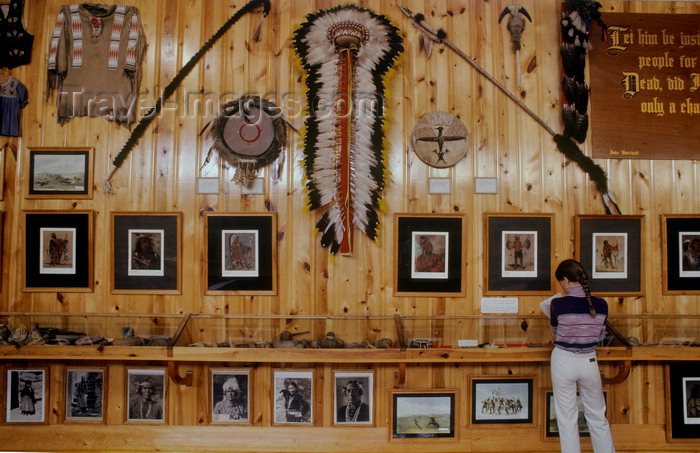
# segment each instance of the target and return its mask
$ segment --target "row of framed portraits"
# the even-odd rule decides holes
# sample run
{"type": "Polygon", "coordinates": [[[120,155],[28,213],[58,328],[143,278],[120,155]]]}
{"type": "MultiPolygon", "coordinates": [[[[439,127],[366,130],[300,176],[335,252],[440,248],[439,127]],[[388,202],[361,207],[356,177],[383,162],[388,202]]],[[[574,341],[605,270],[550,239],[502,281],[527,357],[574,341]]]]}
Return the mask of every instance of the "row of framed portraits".
{"type": "MultiPolygon", "coordinates": [[[[466,248],[468,242],[464,215],[397,214],[394,220],[394,296],[457,297],[466,295],[466,248]]],[[[206,294],[246,294],[275,295],[277,291],[277,230],[275,213],[225,213],[203,212],[206,260],[204,284],[206,294]]],[[[111,293],[138,293],[181,294],[182,212],[111,212],[111,293]]],[[[553,274],[554,214],[486,213],[484,251],[485,295],[551,295],[555,284],[553,274]]],[[[25,211],[25,291],[92,291],[93,211],[25,211]]],[[[599,296],[638,296],[644,294],[644,250],[649,239],[644,235],[642,215],[620,216],[579,215],[575,217],[576,256],[589,272],[591,290],[599,296]]],[[[700,294],[700,215],[662,215],[663,277],[664,294],[700,294]]]]}
{"type": "MultiPolygon", "coordinates": [[[[464,425],[478,427],[498,427],[506,424],[536,426],[537,400],[541,398],[544,405],[542,425],[544,438],[558,438],[556,414],[551,389],[543,389],[541,397],[537,397],[534,376],[509,376],[469,376],[467,385],[469,396],[469,420],[464,425]]],[[[391,438],[457,438],[459,433],[460,389],[394,389],[388,391],[391,401],[391,438]]],[[[210,368],[207,391],[208,421],[211,425],[253,424],[253,385],[261,378],[253,379],[254,368],[210,368]]],[[[669,441],[700,438],[700,363],[667,363],[667,437],[669,441]]],[[[272,425],[315,425],[317,408],[314,369],[272,369],[272,425]]],[[[108,375],[106,367],[67,368],[65,372],[63,422],[106,423],[108,375]]],[[[333,375],[333,425],[350,426],[375,426],[375,383],[373,370],[334,370],[333,375]]],[[[46,423],[48,368],[6,368],[5,423],[46,423]]],[[[125,423],[166,423],[168,419],[167,376],[165,368],[127,368],[126,382],[125,423]]],[[[579,399],[579,431],[582,436],[589,436],[582,405],[579,399]]],[[[603,389],[607,400],[610,391],[603,389]]]]}

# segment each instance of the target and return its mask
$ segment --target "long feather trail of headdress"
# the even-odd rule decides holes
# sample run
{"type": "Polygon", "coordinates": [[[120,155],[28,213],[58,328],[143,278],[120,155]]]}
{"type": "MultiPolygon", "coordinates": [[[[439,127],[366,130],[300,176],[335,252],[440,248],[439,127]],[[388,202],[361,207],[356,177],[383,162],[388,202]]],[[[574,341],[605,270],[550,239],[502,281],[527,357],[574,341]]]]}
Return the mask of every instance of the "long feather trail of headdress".
{"type": "Polygon", "coordinates": [[[425,22],[425,15],[418,13],[414,14],[410,9],[401,5],[397,5],[421,32],[431,34],[440,42],[447,46],[483,76],[495,85],[499,90],[513,101],[552,136],[559,150],[569,159],[577,163],[580,168],[586,172],[595,183],[602,196],[605,208],[608,213],[620,214],[614,195],[609,190],[605,173],[592,159],[584,154],[570,137],[555,132],[548,124],[521,101],[502,84],[460,49],[448,40],[445,30],[435,30],[425,22]]]}
{"type": "MultiPolygon", "coordinates": [[[[178,87],[194,67],[219,39],[244,15],[262,6],[263,10],[262,17],[266,17],[271,9],[270,0],[251,0],[226,21],[189,60],[178,72],[173,79],[165,88],[161,96],[154,105],[141,119],[134,129],[118,154],[113,160],[113,166],[103,182],[102,188],[104,193],[113,194],[113,187],[111,179],[115,173],[119,169],[130,152],[134,147],[152,120],[158,115],[167,99],[176,91],[178,87]]],[[[254,40],[258,40],[260,36],[260,23],[254,33],[254,40]]]]}
{"type": "Polygon", "coordinates": [[[330,253],[352,254],[352,227],[357,227],[371,239],[376,240],[379,226],[378,210],[387,174],[384,152],[384,135],[386,100],[386,76],[403,49],[399,30],[386,18],[367,9],[351,5],[345,5],[309,14],[292,36],[292,44],[305,74],[308,108],[304,137],[304,165],[306,174],[307,206],[311,210],[328,207],[315,227],[322,233],[321,246],[330,248],[330,253]]]}

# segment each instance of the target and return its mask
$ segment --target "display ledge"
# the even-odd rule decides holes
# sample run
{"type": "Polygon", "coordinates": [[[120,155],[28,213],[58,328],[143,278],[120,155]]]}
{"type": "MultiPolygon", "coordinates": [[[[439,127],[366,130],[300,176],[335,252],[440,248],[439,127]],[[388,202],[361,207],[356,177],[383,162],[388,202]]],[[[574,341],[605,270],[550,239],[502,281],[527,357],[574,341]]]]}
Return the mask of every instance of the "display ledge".
{"type": "MultiPolygon", "coordinates": [[[[0,357],[4,360],[50,360],[141,361],[281,363],[409,363],[494,362],[546,362],[550,360],[551,347],[471,348],[399,349],[285,349],[263,348],[214,348],[168,347],[86,346],[9,345],[0,347],[0,357]]],[[[600,361],[700,361],[700,347],[684,347],[653,346],[649,347],[598,347],[598,357],[600,361]]]]}

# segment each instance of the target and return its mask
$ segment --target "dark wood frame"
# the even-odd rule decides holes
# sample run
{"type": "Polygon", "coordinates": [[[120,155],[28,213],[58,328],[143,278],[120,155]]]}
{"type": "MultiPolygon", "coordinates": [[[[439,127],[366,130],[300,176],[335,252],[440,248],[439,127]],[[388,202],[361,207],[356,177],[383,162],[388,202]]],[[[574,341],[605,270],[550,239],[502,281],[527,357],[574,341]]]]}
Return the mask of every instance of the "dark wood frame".
{"type": "Polygon", "coordinates": [[[530,425],[534,424],[535,401],[534,394],[534,376],[473,376],[468,378],[468,384],[471,394],[471,409],[470,424],[480,427],[502,427],[506,424],[530,425]],[[483,406],[483,399],[479,399],[479,386],[498,386],[498,389],[507,384],[521,386],[525,386],[525,396],[520,391],[519,395],[527,398],[527,401],[521,401],[523,409],[526,409],[527,414],[523,416],[517,416],[507,417],[507,414],[503,414],[503,417],[488,417],[480,418],[481,411],[479,407],[479,402],[483,406]]]}
{"type": "MultiPolygon", "coordinates": [[[[413,441],[417,439],[427,439],[431,441],[441,440],[458,441],[459,425],[457,405],[459,391],[456,389],[391,389],[391,427],[389,437],[390,441],[411,439],[409,440],[413,441]],[[433,431],[425,432],[404,432],[400,430],[399,423],[401,415],[399,405],[399,400],[403,398],[415,399],[422,398],[438,398],[442,399],[447,398],[449,406],[449,413],[445,415],[449,421],[449,428],[444,428],[440,427],[438,432],[433,431]]],[[[424,419],[418,420],[418,416],[412,414],[405,416],[413,417],[418,429],[425,430],[427,423],[421,424],[424,419]]]]}
{"type": "Polygon", "coordinates": [[[591,291],[600,296],[635,296],[644,294],[643,255],[642,239],[643,235],[642,215],[611,216],[607,215],[577,215],[575,228],[577,241],[575,255],[588,272],[591,291]],[[611,234],[623,233],[627,235],[627,241],[625,253],[627,273],[626,277],[620,276],[616,278],[596,278],[595,264],[591,255],[593,244],[593,235],[607,232],[611,234]]]}
{"type": "MultiPolygon", "coordinates": [[[[552,416],[554,396],[551,387],[544,390],[544,393],[543,403],[545,407],[543,411],[544,415],[542,435],[544,440],[555,440],[559,438],[558,429],[556,432],[552,430],[552,423],[556,424],[556,413],[553,419],[552,416]]],[[[579,436],[585,438],[590,438],[590,433],[587,429],[587,424],[584,430],[583,426],[579,426],[579,436]]],[[[606,400],[606,412],[608,411],[609,401],[608,396],[608,389],[603,388],[603,392],[606,400]]],[[[585,418],[583,416],[583,408],[579,408],[579,419],[585,422],[585,418]]],[[[577,399],[581,399],[577,391],[577,399]]]]}
{"type": "Polygon", "coordinates": [[[394,296],[435,297],[463,297],[466,292],[466,217],[460,214],[446,215],[414,214],[399,213],[394,216],[395,257],[394,274],[394,296]],[[448,250],[446,256],[445,276],[438,278],[414,278],[412,274],[413,235],[424,231],[437,233],[447,238],[448,250]]]}
{"type": "Polygon", "coordinates": [[[277,295],[277,234],[276,213],[222,213],[204,212],[204,229],[207,240],[205,259],[205,266],[207,271],[204,275],[205,295],[277,295]],[[253,231],[257,232],[258,272],[257,276],[224,276],[222,270],[222,244],[221,233],[226,230],[253,231]]]}
{"type": "Polygon", "coordinates": [[[682,232],[700,232],[700,215],[666,214],[662,216],[662,237],[661,237],[663,248],[663,281],[662,290],[663,294],[672,295],[695,295],[700,294],[700,270],[697,277],[690,276],[686,277],[681,277],[681,266],[680,262],[681,258],[679,248],[679,240],[678,235],[682,232]]]}
{"type": "Polygon", "coordinates": [[[554,287],[554,280],[552,264],[554,238],[553,229],[553,214],[485,213],[485,247],[486,267],[484,271],[485,281],[485,295],[521,295],[525,293],[532,295],[551,295],[554,287]],[[522,232],[534,230],[537,234],[537,242],[536,247],[537,259],[536,276],[518,276],[506,277],[502,275],[502,234],[506,231],[522,232]]]}
{"type": "Polygon", "coordinates": [[[24,272],[25,292],[93,292],[93,256],[94,252],[93,243],[93,211],[25,211],[25,249],[23,266],[24,272]],[[75,272],[50,274],[41,272],[41,260],[44,254],[41,250],[40,232],[42,228],[55,229],[67,228],[75,230],[75,272]]]}
{"type": "Polygon", "coordinates": [[[680,443],[684,442],[697,443],[700,436],[700,416],[696,423],[688,423],[686,418],[689,387],[692,383],[700,393],[700,362],[674,362],[665,364],[666,386],[666,437],[668,442],[680,443]]]}
{"type": "Polygon", "coordinates": [[[32,147],[28,149],[28,190],[26,198],[82,199],[91,199],[93,196],[93,170],[94,160],[92,147],[32,147]],[[37,156],[55,156],[81,156],[85,159],[82,168],[84,183],[84,188],[77,190],[44,190],[34,187],[37,156]]]}
{"type": "Polygon", "coordinates": [[[146,213],[130,212],[112,212],[110,225],[112,234],[111,260],[112,268],[110,273],[112,285],[111,294],[181,294],[182,243],[181,232],[182,212],[150,212],[146,213]],[[128,246],[129,242],[129,230],[144,230],[163,230],[164,241],[161,245],[160,252],[163,263],[162,275],[129,275],[129,261],[133,252],[128,246]]]}

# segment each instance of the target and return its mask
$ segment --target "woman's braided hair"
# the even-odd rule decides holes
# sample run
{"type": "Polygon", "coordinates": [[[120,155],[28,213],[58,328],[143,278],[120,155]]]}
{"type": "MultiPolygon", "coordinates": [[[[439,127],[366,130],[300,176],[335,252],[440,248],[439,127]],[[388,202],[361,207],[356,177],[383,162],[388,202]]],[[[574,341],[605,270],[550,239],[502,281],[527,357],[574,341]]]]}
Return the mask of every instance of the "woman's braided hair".
{"type": "Polygon", "coordinates": [[[595,317],[596,313],[592,300],[589,285],[587,272],[582,265],[578,261],[571,259],[567,259],[560,263],[555,272],[555,278],[560,281],[566,278],[571,282],[576,282],[580,283],[585,293],[586,298],[589,305],[589,310],[591,317],[595,317]]]}

